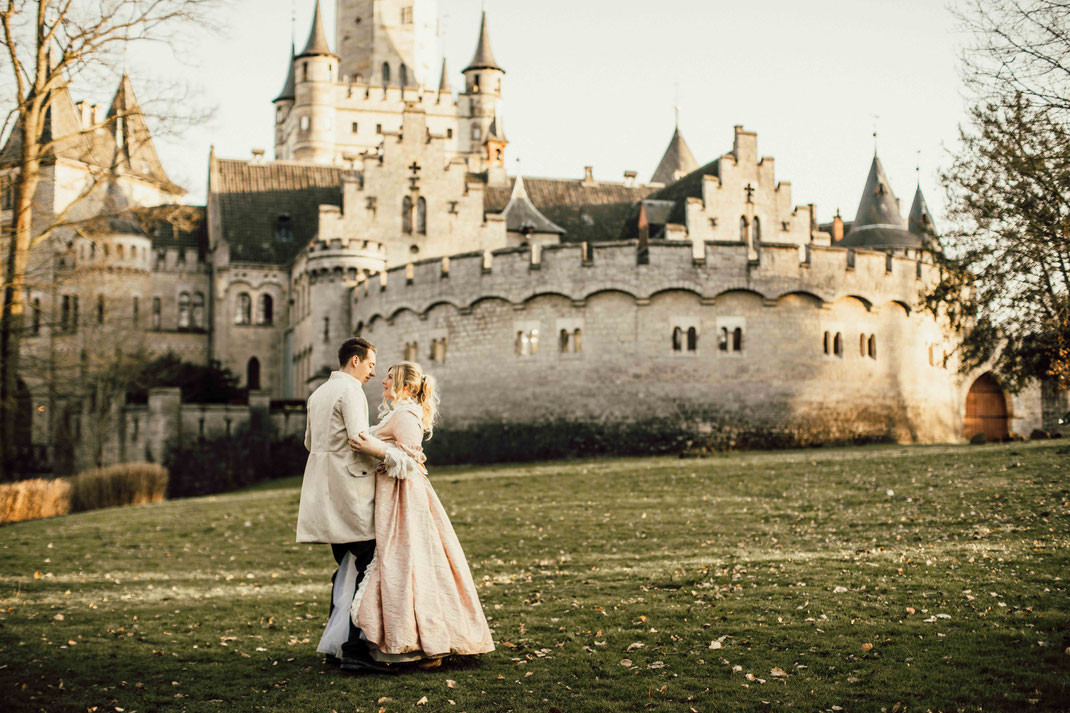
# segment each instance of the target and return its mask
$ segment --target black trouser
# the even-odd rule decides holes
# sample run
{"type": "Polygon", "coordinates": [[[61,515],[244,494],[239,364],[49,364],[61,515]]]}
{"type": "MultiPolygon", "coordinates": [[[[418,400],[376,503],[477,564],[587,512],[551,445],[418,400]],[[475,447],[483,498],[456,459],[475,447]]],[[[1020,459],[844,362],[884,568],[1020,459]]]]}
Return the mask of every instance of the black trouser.
{"type": "MultiPolygon", "coordinates": [[[[345,554],[350,551],[355,558],[356,576],[355,584],[359,586],[374,555],[375,540],[369,540],[342,544],[331,544],[332,553],[336,562],[340,565],[345,554]]],[[[360,638],[360,630],[352,622],[350,617],[347,641],[342,646],[342,656],[345,658],[368,654],[368,644],[360,638]]],[[[338,569],[332,576],[332,590],[329,613],[333,615],[334,605],[334,588],[337,579],[338,569]]]]}

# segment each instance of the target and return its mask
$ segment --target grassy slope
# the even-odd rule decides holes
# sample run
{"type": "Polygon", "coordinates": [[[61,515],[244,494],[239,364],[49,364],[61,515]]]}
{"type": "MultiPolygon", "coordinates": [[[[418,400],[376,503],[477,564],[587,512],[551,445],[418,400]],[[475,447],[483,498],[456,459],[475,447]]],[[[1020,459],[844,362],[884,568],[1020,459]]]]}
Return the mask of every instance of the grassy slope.
{"type": "Polygon", "coordinates": [[[469,556],[500,648],[477,664],[460,662],[441,672],[391,677],[347,677],[322,666],[314,649],[325,619],[333,561],[326,546],[295,545],[296,479],[244,493],[63,517],[0,528],[0,708],[10,711],[339,711],[660,711],[897,710],[971,711],[1060,710],[1070,706],[1070,622],[1066,579],[1070,572],[1070,458],[1059,442],[1011,446],[849,449],[746,454],[698,460],[656,459],[607,460],[471,469],[440,469],[432,476],[469,556]]]}

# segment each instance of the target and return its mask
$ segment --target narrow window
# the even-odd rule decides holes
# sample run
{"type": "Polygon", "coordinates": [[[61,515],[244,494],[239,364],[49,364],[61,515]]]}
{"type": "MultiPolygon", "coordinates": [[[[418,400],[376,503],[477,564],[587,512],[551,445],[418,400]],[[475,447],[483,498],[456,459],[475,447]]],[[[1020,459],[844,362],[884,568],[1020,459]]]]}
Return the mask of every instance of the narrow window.
{"type": "Polygon", "coordinates": [[[737,352],[741,352],[743,348],[743,331],[741,327],[736,327],[733,332],[732,337],[732,349],[737,352]]]}
{"type": "Polygon", "coordinates": [[[308,131],[310,126],[310,121],[308,116],[300,116],[300,131],[308,131]]]}
{"type": "Polygon", "coordinates": [[[385,87],[390,84],[391,75],[389,63],[383,61],[381,70],[382,76],[382,82],[385,87]]]}
{"type": "Polygon", "coordinates": [[[580,328],[576,328],[573,333],[573,351],[578,352],[582,351],[582,332],[580,328]]]}
{"type": "Polygon", "coordinates": [[[569,331],[566,329],[561,329],[559,335],[559,349],[560,353],[567,353],[569,350],[569,331]]]}
{"type": "Polygon", "coordinates": [[[359,127],[358,122],[352,122],[351,125],[351,133],[355,134],[359,132],[358,131],[359,127]]]}
{"type": "Polygon", "coordinates": [[[671,343],[673,352],[677,352],[681,351],[682,345],[682,331],[680,327],[674,327],[672,333],[672,339],[671,343]]]}
{"type": "Polygon", "coordinates": [[[744,215],[740,220],[740,238],[741,242],[747,242],[748,221],[744,215]]]}
{"type": "Polygon", "coordinates": [[[930,366],[935,366],[934,349],[934,345],[929,344],[928,349],[928,361],[930,366]]]}
{"type": "Polygon", "coordinates": [[[718,333],[718,350],[727,352],[729,348],[729,330],[723,326],[718,333]]]}
{"type": "Polygon", "coordinates": [[[71,312],[71,330],[76,331],[79,324],[79,297],[76,295],[71,297],[71,303],[72,307],[71,312]]]}
{"type": "Polygon", "coordinates": [[[139,326],[139,298],[135,296],[132,303],[132,321],[135,328],[139,326]]]}
{"type": "Polygon", "coordinates": [[[125,260],[125,253],[124,246],[120,243],[117,247],[117,256],[119,260],[125,260]]]}
{"type": "Polygon", "coordinates": [[[697,350],[697,329],[693,326],[688,328],[687,333],[687,351],[693,352],[697,350]]]}
{"type": "Polygon", "coordinates": [[[416,229],[419,234],[427,234],[427,205],[424,196],[417,199],[416,222],[416,229]]]}
{"type": "Polygon", "coordinates": [[[96,308],[97,314],[97,324],[103,324],[105,319],[105,299],[103,295],[98,295],[96,308]]]}
{"type": "Polygon", "coordinates": [[[860,333],[859,338],[860,356],[866,356],[867,343],[866,342],[866,336],[860,333]]]}
{"type": "Polygon", "coordinates": [[[192,298],[192,327],[202,330],[205,326],[205,298],[204,294],[200,292],[195,292],[192,298]]]}
{"type": "Polygon", "coordinates": [[[32,334],[36,336],[40,334],[41,320],[40,298],[34,298],[32,305],[32,334]]]}
{"type": "Polygon", "coordinates": [[[323,334],[324,342],[330,342],[330,322],[329,317],[324,317],[324,321],[323,334]]]}
{"type": "Polygon", "coordinates": [[[875,335],[871,334],[868,338],[867,343],[867,348],[868,356],[873,359],[876,359],[876,340],[875,335]]]}
{"type": "Polygon", "coordinates": [[[376,127],[376,133],[377,135],[381,135],[383,133],[382,124],[377,122],[376,127]]]}
{"type": "Polygon", "coordinates": [[[516,355],[523,355],[524,351],[523,347],[524,343],[524,335],[522,331],[518,331],[516,335],[515,344],[514,346],[516,355]]]}
{"type": "Polygon", "coordinates": [[[402,232],[405,234],[411,234],[413,230],[412,221],[413,223],[413,204],[412,199],[408,196],[404,196],[402,203],[402,232]]]}
{"type": "Polygon", "coordinates": [[[250,390],[258,390],[261,388],[260,383],[260,362],[255,356],[250,358],[247,365],[247,385],[250,390]]]}
{"type": "Polygon", "coordinates": [[[152,329],[157,330],[161,329],[161,298],[154,296],[152,304],[152,329]]]}
{"type": "Polygon", "coordinates": [[[246,325],[251,324],[251,299],[248,293],[243,292],[238,295],[235,317],[235,324],[246,325]]]}
{"type": "Polygon", "coordinates": [[[539,329],[532,329],[528,335],[529,347],[529,354],[533,355],[537,353],[539,341],[539,329]]]}
{"type": "Polygon", "coordinates": [[[407,86],[408,82],[408,71],[407,66],[403,63],[401,63],[399,69],[399,84],[403,87],[407,86]]]}
{"type": "Polygon", "coordinates": [[[453,136],[453,129],[451,128],[447,128],[447,138],[452,140],[453,136]]]}
{"type": "Polygon", "coordinates": [[[260,295],[258,306],[258,323],[262,325],[271,325],[273,322],[273,300],[271,296],[267,294],[260,295]]]}
{"type": "Polygon", "coordinates": [[[843,349],[842,338],[841,333],[837,332],[834,337],[833,342],[833,352],[835,356],[842,357],[843,353],[843,349]]]}
{"type": "Polygon", "coordinates": [[[761,239],[761,226],[759,218],[757,216],[753,219],[752,230],[751,232],[753,245],[756,246],[760,243],[761,239]]]}
{"type": "Polygon", "coordinates": [[[191,325],[191,298],[189,292],[182,292],[179,297],[178,304],[178,325],[179,329],[188,329],[191,325]]]}
{"type": "Polygon", "coordinates": [[[473,89],[476,94],[480,91],[480,77],[477,73],[474,78],[473,89]]]}
{"type": "Polygon", "coordinates": [[[827,356],[830,352],[830,334],[827,330],[823,334],[823,351],[827,356]]]}

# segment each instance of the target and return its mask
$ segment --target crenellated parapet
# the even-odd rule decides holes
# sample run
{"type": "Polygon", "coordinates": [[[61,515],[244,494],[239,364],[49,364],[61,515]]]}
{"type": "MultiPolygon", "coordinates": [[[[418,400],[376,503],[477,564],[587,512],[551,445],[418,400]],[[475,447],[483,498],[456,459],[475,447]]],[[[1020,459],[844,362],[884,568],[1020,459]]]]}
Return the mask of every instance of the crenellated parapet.
{"type": "Polygon", "coordinates": [[[353,319],[366,322],[375,317],[389,318],[403,309],[422,315],[435,304],[448,303],[465,313],[483,299],[501,299],[518,306],[539,295],[558,294],[580,305],[593,294],[610,291],[627,293],[641,305],[660,292],[675,290],[690,291],[711,304],[725,293],[743,291],[760,295],[770,306],[786,295],[808,295],[824,306],[846,297],[856,298],[871,312],[892,301],[912,312],[922,286],[934,277],[935,267],[930,263],[875,251],[849,250],[831,247],[764,244],[756,261],[745,244],[721,242],[693,243],[677,241],[651,241],[647,260],[640,260],[637,241],[609,243],[514,248],[485,253],[476,252],[417,262],[387,270],[358,285],[353,294],[353,319]]]}
{"type": "Polygon", "coordinates": [[[383,243],[371,240],[351,238],[314,239],[306,249],[303,271],[311,283],[330,281],[344,281],[355,283],[369,274],[382,271],[386,263],[386,247],[383,243]]]}

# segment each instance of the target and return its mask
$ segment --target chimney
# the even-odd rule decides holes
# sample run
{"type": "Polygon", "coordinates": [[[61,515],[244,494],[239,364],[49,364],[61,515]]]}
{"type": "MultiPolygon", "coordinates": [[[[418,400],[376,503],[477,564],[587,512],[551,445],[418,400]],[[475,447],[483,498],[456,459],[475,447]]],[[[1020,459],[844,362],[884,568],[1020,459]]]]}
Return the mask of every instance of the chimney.
{"type": "Polygon", "coordinates": [[[839,209],[838,208],[832,223],[832,239],[834,243],[841,241],[844,236],[844,223],[840,215],[839,209]]]}
{"type": "Polygon", "coordinates": [[[637,178],[638,174],[637,171],[632,170],[628,170],[624,172],[624,182],[625,186],[630,187],[635,187],[637,184],[637,178]]]}
{"type": "Polygon", "coordinates": [[[583,181],[583,185],[595,185],[596,182],[593,176],[593,166],[585,166],[585,175],[583,181]]]}

